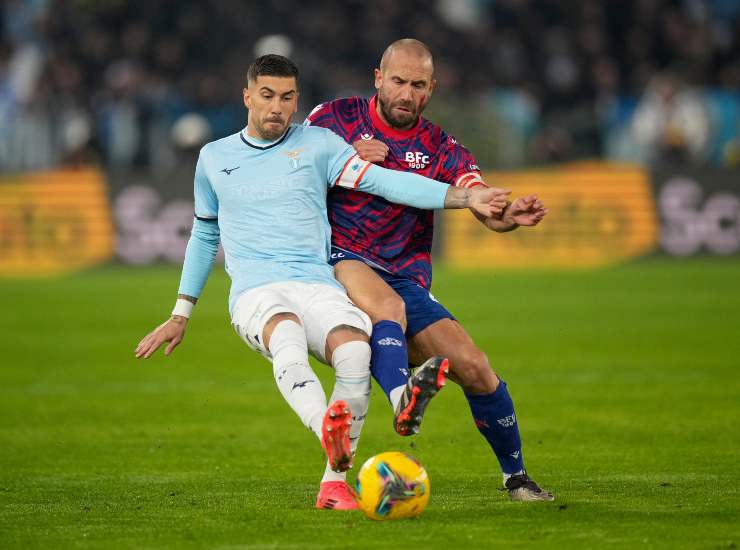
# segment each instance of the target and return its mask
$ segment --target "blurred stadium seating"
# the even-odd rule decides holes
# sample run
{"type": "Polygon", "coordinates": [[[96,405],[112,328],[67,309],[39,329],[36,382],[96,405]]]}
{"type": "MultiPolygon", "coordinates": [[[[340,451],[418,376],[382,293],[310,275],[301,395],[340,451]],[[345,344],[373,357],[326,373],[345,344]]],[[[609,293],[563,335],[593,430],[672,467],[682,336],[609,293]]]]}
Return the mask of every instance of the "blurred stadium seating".
{"type": "Polygon", "coordinates": [[[297,122],[319,102],[347,95],[373,93],[372,72],[384,48],[398,37],[413,36],[429,43],[436,57],[437,91],[425,114],[448,130],[473,151],[488,180],[524,193],[537,192],[553,209],[548,221],[533,232],[517,232],[504,240],[480,231],[470,216],[442,216],[436,257],[472,267],[534,267],[603,265],[656,252],[679,255],[740,253],[740,26],[740,3],[735,0],[597,0],[574,2],[548,0],[320,1],[121,1],[10,0],[3,3],[0,52],[0,274],[35,273],[39,256],[56,258],[46,272],[66,272],[112,259],[135,264],[181,261],[192,222],[192,175],[200,145],[243,128],[246,116],[241,97],[246,68],[254,57],[271,51],[295,58],[302,70],[302,93],[297,122]]]}
{"type": "Polygon", "coordinates": [[[550,0],[321,1],[246,2],[241,0],[193,1],[105,1],[10,0],[3,3],[0,49],[0,171],[38,169],[98,157],[110,166],[169,170],[177,161],[177,147],[226,135],[242,127],[245,118],[240,96],[246,67],[254,56],[271,50],[295,57],[303,72],[301,116],[321,101],[344,95],[372,93],[371,71],[385,46],[397,37],[412,36],[428,42],[436,56],[439,90],[427,114],[445,125],[476,152],[483,167],[509,167],[595,157],[637,161],[686,160],[692,163],[737,166],[740,161],[739,131],[740,119],[740,3],[734,0],[617,0],[570,2],[550,0]],[[187,115],[189,124],[176,124],[187,115]]]}

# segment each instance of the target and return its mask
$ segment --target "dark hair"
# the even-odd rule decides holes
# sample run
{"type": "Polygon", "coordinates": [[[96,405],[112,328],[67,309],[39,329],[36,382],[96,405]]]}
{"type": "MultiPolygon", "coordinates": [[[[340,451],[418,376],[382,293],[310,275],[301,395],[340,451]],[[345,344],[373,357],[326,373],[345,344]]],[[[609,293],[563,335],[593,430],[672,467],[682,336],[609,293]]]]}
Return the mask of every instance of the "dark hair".
{"type": "Polygon", "coordinates": [[[266,76],[289,77],[295,78],[297,85],[299,78],[299,71],[295,63],[286,57],[275,54],[268,54],[257,58],[250,66],[247,73],[247,84],[256,81],[257,77],[262,75],[266,76]]]}

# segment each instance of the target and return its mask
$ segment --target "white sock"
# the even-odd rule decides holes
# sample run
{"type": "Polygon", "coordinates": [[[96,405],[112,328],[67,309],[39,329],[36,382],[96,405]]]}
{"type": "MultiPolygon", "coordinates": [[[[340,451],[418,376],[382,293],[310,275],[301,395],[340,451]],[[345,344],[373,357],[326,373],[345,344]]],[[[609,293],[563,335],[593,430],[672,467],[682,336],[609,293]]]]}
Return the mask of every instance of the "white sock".
{"type": "MultiPolygon", "coordinates": [[[[335,370],[335,385],[330,401],[332,403],[340,399],[346,401],[352,412],[352,424],[350,430],[350,442],[353,455],[356,451],[361,431],[368,411],[370,396],[370,373],[369,369],[371,352],[368,342],[352,341],[341,345],[335,349],[332,355],[332,363],[335,370]]],[[[321,483],[328,481],[342,481],[346,479],[346,472],[339,473],[332,471],[328,463],[321,483]]]]}
{"type": "Polygon", "coordinates": [[[294,321],[286,320],[279,323],[275,328],[270,339],[270,352],[273,358],[273,372],[279,389],[284,398],[305,425],[320,439],[323,417],[327,408],[326,396],[319,380],[309,365],[306,336],[303,327],[294,321]]]}
{"type": "Polygon", "coordinates": [[[525,473],[525,470],[521,470],[513,474],[509,474],[503,473],[503,481],[504,487],[509,478],[510,478],[515,475],[520,475],[525,473]]]}
{"type": "Polygon", "coordinates": [[[398,410],[398,405],[403,394],[404,390],[406,386],[402,385],[395,388],[390,392],[389,397],[391,404],[393,408],[394,412],[398,410]]]}

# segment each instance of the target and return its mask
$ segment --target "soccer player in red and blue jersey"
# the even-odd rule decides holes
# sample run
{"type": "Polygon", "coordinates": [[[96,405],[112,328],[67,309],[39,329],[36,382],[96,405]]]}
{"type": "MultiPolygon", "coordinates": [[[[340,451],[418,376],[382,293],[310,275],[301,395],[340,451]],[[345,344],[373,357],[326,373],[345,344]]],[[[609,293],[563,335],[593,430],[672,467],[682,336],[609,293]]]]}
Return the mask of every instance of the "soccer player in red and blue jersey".
{"type": "MultiPolygon", "coordinates": [[[[344,285],[352,301],[369,315],[373,323],[371,372],[395,408],[395,429],[404,436],[417,432],[427,402],[443,385],[449,359],[449,377],[463,388],[476,426],[492,448],[502,469],[506,489],[513,500],[553,500],[552,494],[540,488],[525,472],[517,419],[507,385],[492,371],[485,353],[478,348],[454,316],[430,294],[432,278],[431,253],[434,213],[400,205],[351,189],[331,189],[327,208],[332,229],[332,261],[337,279],[344,285]],[[397,367],[408,363],[423,366],[409,377],[406,369],[397,367]]],[[[414,39],[402,39],[390,45],[383,54],[379,68],[374,71],[377,94],[372,98],[352,97],[331,101],[315,108],[304,123],[329,128],[355,147],[362,159],[396,170],[415,172],[455,186],[469,189],[484,184],[474,156],[441,128],[420,116],[435,88],[433,57],[427,46],[414,39]]],[[[521,226],[535,226],[548,212],[535,195],[530,195],[511,202],[499,218],[479,219],[490,230],[505,232],[521,226]]]]}

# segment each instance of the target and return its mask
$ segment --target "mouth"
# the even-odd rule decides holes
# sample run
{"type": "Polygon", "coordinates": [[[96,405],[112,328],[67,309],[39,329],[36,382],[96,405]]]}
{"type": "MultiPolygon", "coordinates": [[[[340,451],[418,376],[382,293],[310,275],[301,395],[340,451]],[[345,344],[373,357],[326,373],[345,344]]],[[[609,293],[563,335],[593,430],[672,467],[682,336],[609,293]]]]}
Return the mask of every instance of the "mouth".
{"type": "Polygon", "coordinates": [[[404,114],[412,114],[412,112],[409,108],[402,106],[394,106],[394,110],[404,114]]]}

